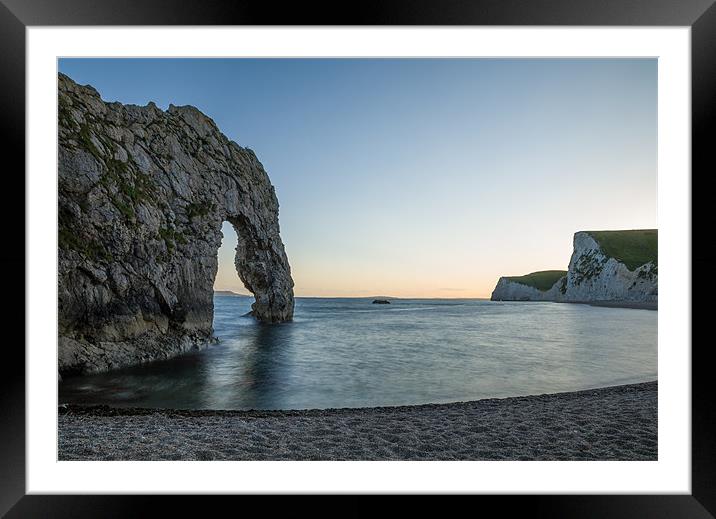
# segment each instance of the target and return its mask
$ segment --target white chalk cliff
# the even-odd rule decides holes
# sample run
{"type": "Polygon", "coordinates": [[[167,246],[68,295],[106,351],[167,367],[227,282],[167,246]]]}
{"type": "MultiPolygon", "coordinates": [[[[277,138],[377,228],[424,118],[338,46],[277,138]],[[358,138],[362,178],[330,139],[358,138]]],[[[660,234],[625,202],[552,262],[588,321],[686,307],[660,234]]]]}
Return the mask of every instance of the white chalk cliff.
{"type": "Polygon", "coordinates": [[[657,265],[650,261],[631,270],[622,262],[605,254],[598,242],[587,232],[577,232],[574,236],[574,251],[570,260],[565,291],[557,296],[557,301],[578,302],[609,301],[640,302],[658,302],[658,274],[657,265]]]}
{"type": "Polygon", "coordinates": [[[492,294],[491,299],[502,301],[555,301],[558,297],[561,284],[561,280],[555,283],[552,287],[545,291],[540,290],[536,288],[507,277],[501,277],[498,282],[492,294]]]}
{"type": "MultiPolygon", "coordinates": [[[[543,291],[507,277],[500,278],[490,299],[498,301],[546,301],[569,302],[613,302],[658,304],[658,266],[653,260],[637,266],[633,265],[631,269],[622,261],[609,255],[591,233],[587,231],[575,232],[573,243],[573,251],[566,276],[559,279],[548,289],[543,291]]],[[[646,231],[619,231],[623,233],[637,233],[646,231]]]]}

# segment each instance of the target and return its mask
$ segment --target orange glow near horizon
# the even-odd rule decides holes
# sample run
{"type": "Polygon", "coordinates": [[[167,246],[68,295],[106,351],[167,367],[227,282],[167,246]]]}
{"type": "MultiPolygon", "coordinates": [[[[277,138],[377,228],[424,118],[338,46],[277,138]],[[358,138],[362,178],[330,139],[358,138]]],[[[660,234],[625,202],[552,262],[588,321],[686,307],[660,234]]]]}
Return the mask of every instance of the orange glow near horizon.
{"type": "MultiPolygon", "coordinates": [[[[495,246],[493,254],[475,252],[461,255],[448,251],[442,253],[426,251],[421,255],[398,257],[384,251],[382,260],[377,253],[375,258],[363,257],[345,259],[297,256],[293,258],[287,245],[295,285],[294,290],[296,297],[374,297],[462,299],[467,298],[489,298],[500,276],[521,275],[540,270],[566,270],[572,251],[572,233],[566,233],[560,238],[537,240],[508,240],[503,244],[508,253],[499,253],[495,246]]],[[[233,256],[237,238],[232,228],[225,223],[223,244],[219,252],[219,267],[214,289],[231,291],[242,294],[248,294],[233,266],[233,256]]],[[[629,226],[584,226],[583,229],[647,228],[648,226],[636,224],[629,226]]]]}

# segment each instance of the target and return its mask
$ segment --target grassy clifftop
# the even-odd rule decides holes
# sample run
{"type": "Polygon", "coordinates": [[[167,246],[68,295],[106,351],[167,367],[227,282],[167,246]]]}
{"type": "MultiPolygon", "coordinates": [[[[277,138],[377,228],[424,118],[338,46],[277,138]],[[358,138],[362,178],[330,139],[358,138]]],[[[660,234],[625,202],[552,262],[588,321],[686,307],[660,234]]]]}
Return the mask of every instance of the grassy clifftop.
{"type": "Polygon", "coordinates": [[[559,270],[549,270],[547,271],[540,271],[521,276],[516,276],[506,277],[508,280],[532,287],[544,292],[550,289],[559,279],[567,274],[567,271],[559,270]]]}
{"type": "Polygon", "coordinates": [[[600,246],[606,255],[612,257],[625,264],[628,269],[632,271],[645,264],[651,262],[656,266],[658,261],[658,230],[654,229],[642,230],[604,231],[586,231],[600,246]]]}

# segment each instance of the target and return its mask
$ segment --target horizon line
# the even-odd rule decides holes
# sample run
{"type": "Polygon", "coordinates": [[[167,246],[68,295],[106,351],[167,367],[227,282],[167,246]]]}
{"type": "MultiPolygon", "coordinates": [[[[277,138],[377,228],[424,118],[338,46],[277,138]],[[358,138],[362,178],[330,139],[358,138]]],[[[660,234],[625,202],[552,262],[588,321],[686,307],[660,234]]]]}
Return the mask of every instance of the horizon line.
{"type": "MultiPolygon", "coordinates": [[[[461,299],[466,299],[489,300],[490,296],[458,297],[432,297],[428,296],[418,297],[394,296],[380,295],[369,295],[365,296],[351,295],[342,296],[338,295],[294,295],[294,298],[332,299],[369,299],[378,298],[402,300],[419,299],[452,299],[456,300],[461,299]]],[[[254,294],[239,293],[228,289],[214,289],[214,292],[231,292],[233,295],[245,297],[254,297],[254,294]]]]}

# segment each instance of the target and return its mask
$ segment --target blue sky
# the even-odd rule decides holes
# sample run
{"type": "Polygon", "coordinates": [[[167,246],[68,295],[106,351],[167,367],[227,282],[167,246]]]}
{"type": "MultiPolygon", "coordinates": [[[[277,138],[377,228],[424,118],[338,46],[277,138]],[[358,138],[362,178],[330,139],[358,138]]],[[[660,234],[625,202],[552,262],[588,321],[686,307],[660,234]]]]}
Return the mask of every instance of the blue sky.
{"type": "MultiPolygon", "coordinates": [[[[574,231],[656,227],[657,151],[657,60],[648,59],[62,59],[58,68],[79,83],[93,85],[105,100],[144,105],[153,100],[158,106],[193,104],[213,119],[228,137],[254,150],[275,185],[280,204],[280,223],[298,295],[335,296],[388,295],[422,297],[488,297],[499,276],[567,267],[574,231]]],[[[225,225],[216,287],[240,291],[242,286],[232,267],[236,235],[225,225]]]]}

